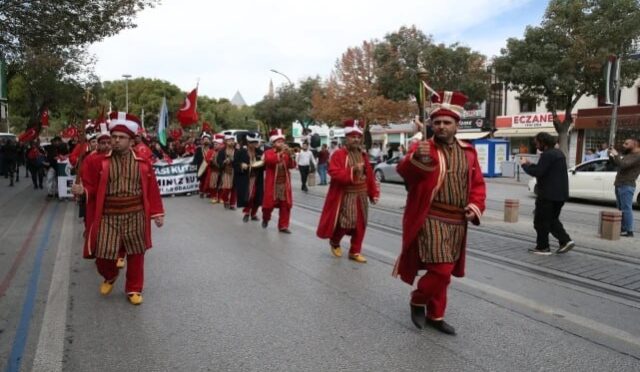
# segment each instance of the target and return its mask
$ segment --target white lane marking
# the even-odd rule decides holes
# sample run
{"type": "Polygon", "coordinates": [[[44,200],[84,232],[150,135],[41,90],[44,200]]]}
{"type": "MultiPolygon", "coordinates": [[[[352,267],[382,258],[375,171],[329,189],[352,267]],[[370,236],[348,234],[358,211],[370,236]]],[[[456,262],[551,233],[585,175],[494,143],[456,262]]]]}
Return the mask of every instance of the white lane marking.
{"type": "MultiPolygon", "coordinates": [[[[578,326],[630,344],[640,348],[640,338],[630,333],[585,317],[580,316],[558,308],[550,307],[508,291],[464,277],[456,282],[456,283],[477,291],[481,291],[502,299],[551,317],[556,320],[560,319],[578,326]]],[[[391,261],[391,263],[395,262],[396,257],[386,251],[374,246],[363,244],[365,250],[370,251],[375,254],[391,261]]],[[[309,225],[298,221],[292,220],[292,224],[303,228],[315,232],[315,227],[309,225]]]]}
{"type": "Polygon", "coordinates": [[[68,204],[65,213],[59,242],[45,309],[34,359],[32,371],[37,372],[43,372],[62,371],[67,312],[69,284],[70,278],[70,257],[72,249],[75,211],[74,204],[68,204]]]}

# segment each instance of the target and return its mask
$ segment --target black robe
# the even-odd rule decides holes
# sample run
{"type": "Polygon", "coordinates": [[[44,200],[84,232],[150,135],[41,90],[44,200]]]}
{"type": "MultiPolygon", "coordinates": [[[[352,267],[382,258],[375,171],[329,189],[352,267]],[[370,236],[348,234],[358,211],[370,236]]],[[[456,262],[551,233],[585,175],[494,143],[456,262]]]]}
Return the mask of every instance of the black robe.
{"type": "MultiPolygon", "coordinates": [[[[250,158],[248,150],[244,147],[243,147],[235,152],[234,161],[234,183],[237,194],[237,207],[247,207],[262,206],[263,192],[264,167],[242,170],[241,165],[243,163],[250,164],[250,158]],[[251,172],[252,173],[256,174],[255,188],[256,190],[252,205],[247,205],[249,200],[249,181],[251,172]]],[[[256,149],[256,161],[262,160],[263,153],[260,149],[256,149]]]]}

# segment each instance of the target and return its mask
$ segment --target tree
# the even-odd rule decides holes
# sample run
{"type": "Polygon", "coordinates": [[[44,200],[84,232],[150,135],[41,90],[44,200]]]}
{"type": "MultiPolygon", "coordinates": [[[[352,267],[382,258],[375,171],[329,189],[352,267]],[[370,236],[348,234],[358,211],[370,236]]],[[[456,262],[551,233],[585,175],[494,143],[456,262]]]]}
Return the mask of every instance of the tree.
{"type": "MultiPolygon", "coordinates": [[[[523,39],[510,38],[500,57],[495,58],[494,67],[498,78],[510,85],[511,89],[519,92],[521,97],[533,98],[538,102],[545,101],[547,110],[552,114],[554,126],[559,136],[559,143],[561,150],[568,154],[568,130],[573,121],[572,111],[579,99],[586,95],[595,96],[604,93],[603,68],[609,56],[616,55],[625,58],[632,52],[634,40],[640,38],[640,4],[634,0],[551,0],[547,8],[541,26],[527,28],[523,39]],[[564,119],[560,121],[559,112],[564,112],[564,119]]],[[[640,72],[640,62],[634,60],[624,59],[621,80],[624,85],[631,86],[640,72]]]]}
{"type": "MultiPolygon", "coordinates": [[[[364,120],[368,124],[378,123],[385,124],[396,121],[406,121],[412,116],[411,104],[405,100],[397,101],[384,97],[378,90],[377,68],[374,56],[375,41],[364,41],[361,47],[348,48],[337,62],[331,77],[327,81],[324,88],[316,91],[312,99],[313,107],[313,116],[318,120],[328,123],[337,124],[348,118],[364,120]]],[[[366,137],[369,130],[369,125],[364,128],[366,137]]]]}
{"type": "Polygon", "coordinates": [[[159,0],[59,0],[55,1],[45,0],[2,0],[0,5],[0,57],[10,62],[21,57],[26,48],[64,48],[88,45],[113,35],[124,29],[135,27],[134,19],[137,13],[145,8],[154,6],[159,0]]]}
{"type": "Polygon", "coordinates": [[[254,105],[255,113],[256,117],[263,122],[270,128],[278,127],[283,128],[289,128],[293,122],[298,121],[304,125],[307,125],[315,121],[312,112],[312,98],[315,90],[320,87],[320,77],[311,77],[299,82],[299,87],[290,84],[282,86],[276,89],[276,94],[272,97],[266,96],[259,102],[254,105]]]}
{"type": "Polygon", "coordinates": [[[486,99],[488,92],[489,76],[486,69],[486,57],[480,53],[455,43],[448,46],[443,44],[434,44],[432,37],[426,35],[414,26],[409,27],[403,26],[397,31],[386,35],[383,41],[378,43],[375,48],[376,72],[378,79],[378,89],[385,97],[396,100],[405,100],[413,98],[417,101],[419,87],[418,68],[424,68],[427,72],[429,85],[436,90],[463,91],[469,98],[470,103],[480,103],[486,99]]]}

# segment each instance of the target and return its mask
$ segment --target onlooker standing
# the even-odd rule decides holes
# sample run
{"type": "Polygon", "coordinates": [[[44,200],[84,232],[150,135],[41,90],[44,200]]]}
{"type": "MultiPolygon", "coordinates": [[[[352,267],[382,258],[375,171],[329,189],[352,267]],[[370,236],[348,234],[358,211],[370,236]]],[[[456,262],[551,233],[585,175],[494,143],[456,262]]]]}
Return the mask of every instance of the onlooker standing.
{"type": "Polygon", "coordinates": [[[563,152],[555,148],[556,141],[549,133],[541,132],[536,135],[535,142],[537,149],[541,151],[541,155],[537,164],[531,164],[527,158],[521,158],[521,164],[524,171],[537,179],[537,196],[535,204],[534,225],[537,235],[537,247],[528,250],[534,254],[545,255],[550,255],[549,240],[549,233],[559,240],[560,246],[556,253],[565,253],[572,249],[575,245],[565,230],[559,218],[564,202],[569,198],[568,181],[568,174],[565,156],[563,152]]]}
{"type": "Polygon", "coordinates": [[[640,173],[640,142],[636,139],[626,139],[623,144],[622,149],[623,156],[620,156],[615,149],[611,149],[609,153],[610,159],[614,164],[618,166],[618,171],[614,182],[617,206],[622,212],[622,229],[621,236],[630,237],[634,237],[633,228],[633,214],[632,210],[633,198],[635,192],[636,180],[640,173]]]}
{"type": "Polygon", "coordinates": [[[315,161],[313,155],[313,153],[309,150],[307,141],[302,144],[302,150],[297,154],[296,161],[298,168],[300,172],[302,184],[302,191],[306,192],[308,191],[307,184],[307,180],[311,165],[315,166],[315,161]]]}
{"type": "Polygon", "coordinates": [[[599,154],[594,150],[596,149],[587,149],[584,158],[584,162],[597,159],[599,158],[599,154]]]}
{"type": "Polygon", "coordinates": [[[600,151],[597,152],[598,157],[596,158],[605,158],[605,159],[609,157],[609,144],[603,142],[600,146],[600,151]]]}
{"type": "Polygon", "coordinates": [[[323,144],[318,154],[317,168],[320,179],[319,185],[327,185],[327,173],[328,163],[330,156],[328,149],[326,144],[323,144]]]}

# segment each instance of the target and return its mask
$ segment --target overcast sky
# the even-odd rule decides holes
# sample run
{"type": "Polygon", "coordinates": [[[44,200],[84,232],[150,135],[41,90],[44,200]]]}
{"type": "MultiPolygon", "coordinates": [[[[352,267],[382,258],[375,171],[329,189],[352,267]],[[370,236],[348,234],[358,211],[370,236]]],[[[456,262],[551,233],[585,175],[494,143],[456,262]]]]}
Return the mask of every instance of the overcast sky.
{"type": "Polygon", "coordinates": [[[231,98],[238,89],[249,105],[261,100],[266,93],[270,78],[276,87],[287,82],[285,78],[268,70],[277,69],[296,82],[309,76],[319,75],[325,79],[333,68],[336,60],[349,47],[361,45],[363,40],[380,39],[404,25],[415,25],[425,33],[433,35],[436,42],[459,42],[490,56],[497,55],[508,37],[522,37],[525,27],[540,23],[547,1],[541,0],[459,0],[455,1],[411,0],[327,0],[321,1],[291,0],[244,0],[224,1],[190,0],[162,0],[162,4],[139,14],[136,21],[138,26],[92,46],[91,50],[98,59],[96,71],[101,80],[118,80],[125,73],[137,77],[158,78],[175,84],[185,91],[192,89],[200,78],[199,94],[217,98],[231,98]]]}

